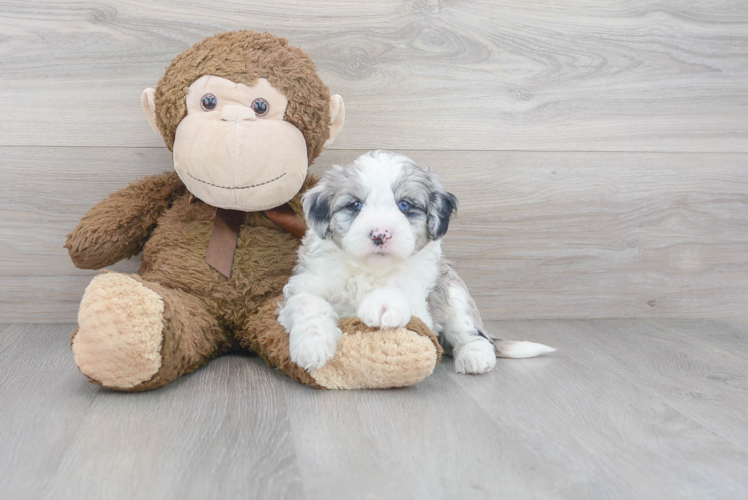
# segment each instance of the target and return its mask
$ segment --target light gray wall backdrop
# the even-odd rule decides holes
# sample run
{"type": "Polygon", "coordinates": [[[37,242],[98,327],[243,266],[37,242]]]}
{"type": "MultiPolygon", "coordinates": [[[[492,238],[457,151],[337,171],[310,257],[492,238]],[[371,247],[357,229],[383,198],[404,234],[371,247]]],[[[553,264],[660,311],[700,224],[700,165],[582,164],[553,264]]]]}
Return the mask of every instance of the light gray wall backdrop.
{"type": "MultiPolygon", "coordinates": [[[[345,97],[348,121],[338,141],[313,165],[316,172],[375,148],[398,150],[434,168],[462,203],[444,245],[488,318],[714,317],[746,314],[748,304],[748,1],[687,1],[387,1],[371,2],[286,0],[269,2],[196,0],[57,2],[43,0],[0,3],[0,321],[74,322],[82,291],[95,272],[75,270],[63,248],[64,238],[87,209],[107,194],[137,178],[171,168],[169,152],[149,127],[138,105],[142,89],[154,86],[170,59],[194,43],[217,32],[239,29],[266,30],[285,37],[311,54],[330,90],[345,97]]],[[[138,259],[116,265],[114,269],[135,272],[138,259]]]]}

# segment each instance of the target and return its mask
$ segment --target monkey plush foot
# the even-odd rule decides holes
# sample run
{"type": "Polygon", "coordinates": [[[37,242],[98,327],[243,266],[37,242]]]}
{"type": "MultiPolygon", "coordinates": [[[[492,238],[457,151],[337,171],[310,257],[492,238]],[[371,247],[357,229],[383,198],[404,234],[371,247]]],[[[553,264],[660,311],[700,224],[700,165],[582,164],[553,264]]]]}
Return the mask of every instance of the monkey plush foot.
{"type": "Polygon", "coordinates": [[[308,373],[320,386],[330,389],[379,389],[408,386],[420,382],[431,374],[441,355],[441,349],[434,335],[420,320],[414,319],[405,327],[382,330],[367,326],[358,319],[347,318],[340,321],[340,326],[344,333],[340,340],[334,357],[321,368],[308,373]]]}
{"type": "Polygon", "coordinates": [[[244,331],[238,334],[238,339],[243,346],[256,352],[265,359],[268,364],[277,368],[295,380],[314,387],[332,389],[378,389],[408,386],[421,381],[431,374],[442,353],[438,340],[427,326],[415,317],[405,327],[382,330],[367,326],[357,318],[347,318],[340,320],[339,326],[343,332],[333,358],[320,368],[308,372],[294,363],[290,358],[288,334],[278,322],[276,313],[280,298],[269,301],[254,315],[244,331]]]}
{"type": "Polygon", "coordinates": [[[111,389],[132,392],[144,391],[160,387],[195,369],[214,357],[228,351],[233,343],[200,299],[182,291],[169,288],[134,275],[105,273],[94,278],[86,290],[79,311],[79,328],[73,335],[71,346],[79,369],[94,382],[111,389]]]}
{"type": "Polygon", "coordinates": [[[87,288],[80,305],[78,321],[79,327],[71,342],[76,364],[82,373],[94,381],[106,387],[117,389],[128,389],[150,379],[159,371],[162,362],[160,352],[162,341],[164,302],[158,294],[130,276],[117,273],[105,273],[94,278],[87,288]]]}

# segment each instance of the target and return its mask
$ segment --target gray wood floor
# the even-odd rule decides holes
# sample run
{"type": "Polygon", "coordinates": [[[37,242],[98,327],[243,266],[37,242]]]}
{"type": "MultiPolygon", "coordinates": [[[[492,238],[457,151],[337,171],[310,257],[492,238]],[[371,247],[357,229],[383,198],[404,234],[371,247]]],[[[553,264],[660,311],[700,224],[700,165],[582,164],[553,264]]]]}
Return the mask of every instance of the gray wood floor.
{"type": "Polygon", "coordinates": [[[0,325],[0,494],[4,499],[233,498],[732,498],[748,498],[748,320],[547,320],[490,322],[490,329],[508,338],[527,338],[559,347],[554,355],[530,360],[501,360],[495,370],[486,376],[457,376],[449,359],[440,365],[431,378],[411,388],[387,391],[330,392],[308,389],[270,370],[256,357],[231,354],[165,388],[145,394],[117,394],[87,383],[73,364],[67,341],[73,325],[0,325]]]}

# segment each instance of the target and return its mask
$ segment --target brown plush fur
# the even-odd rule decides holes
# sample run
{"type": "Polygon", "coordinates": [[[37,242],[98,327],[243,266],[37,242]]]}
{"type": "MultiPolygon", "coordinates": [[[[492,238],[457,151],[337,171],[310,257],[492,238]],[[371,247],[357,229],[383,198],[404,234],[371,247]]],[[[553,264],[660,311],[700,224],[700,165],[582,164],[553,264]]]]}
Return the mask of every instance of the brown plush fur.
{"type": "MultiPolygon", "coordinates": [[[[197,368],[214,357],[233,349],[252,349],[269,363],[305,385],[321,387],[314,377],[290,361],[287,335],[276,319],[277,301],[294,267],[300,240],[276,226],[263,212],[245,213],[240,231],[230,279],[221,275],[204,261],[217,209],[200,201],[191,202],[191,195],[174,171],[141,179],[114,193],[92,208],[68,237],[65,246],[77,268],[98,269],[142,252],[142,265],[138,275],[130,276],[155,293],[163,303],[160,369],[150,378],[133,386],[125,384],[112,388],[127,391],[140,391],[159,387],[197,368]]],[[[306,139],[310,164],[318,155],[329,134],[329,91],[317,76],[312,61],[299,49],[288,46],[286,40],[271,35],[246,31],[220,34],[200,42],[173,60],[159,84],[156,94],[156,119],[167,146],[172,147],[177,126],[186,113],[185,95],[192,82],[203,75],[214,75],[250,85],[263,77],[289,97],[285,120],[297,126],[306,139]]],[[[387,365],[386,357],[372,365],[380,381],[371,387],[381,387],[393,370],[400,372],[392,380],[409,380],[410,384],[428,375],[442,352],[435,337],[421,322],[413,321],[409,331],[420,343],[412,358],[401,355],[397,365],[387,365]],[[406,376],[411,363],[421,367],[406,376]],[[422,336],[427,336],[432,344],[423,342],[422,336]]],[[[102,325],[113,345],[104,346],[110,366],[112,356],[132,348],[133,342],[126,328],[103,320],[111,315],[102,314],[102,325]]],[[[359,373],[355,348],[351,357],[336,354],[338,386],[369,387],[359,376],[351,383],[346,371],[359,373]]],[[[96,382],[97,321],[92,328],[79,330],[81,345],[87,346],[87,375],[96,382]]],[[[299,193],[288,204],[302,217],[300,195],[317,181],[309,175],[299,193]]],[[[341,324],[344,333],[362,331],[360,323],[341,324]]],[[[103,297],[92,281],[91,297],[103,297]]],[[[105,310],[108,304],[96,303],[99,312],[105,310]]],[[[383,344],[387,342],[388,332],[381,332],[383,344]]],[[[139,309],[130,314],[145,314],[139,309]]],[[[115,289],[108,296],[118,296],[115,289]]]]}
{"type": "Polygon", "coordinates": [[[128,188],[114,192],[103,202],[98,204],[84,215],[73,234],[69,235],[65,245],[76,267],[84,269],[99,269],[113,264],[123,259],[128,259],[141,251],[158,219],[175,198],[186,193],[185,186],[175,172],[165,172],[164,174],[150,177],[132,183],[128,188]]]}
{"type": "Polygon", "coordinates": [[[270,34],[247,31],[235,31],[215,35],[197,43],[174,59],[157,85],[155,98],[157,124],[169,149],[173,146],[177,126],[187,114],[185,99],[189,86],[200,77],[207,75],[221,76],[236,83],[254,85],[259,78],[265,78],[288,98],[288,104],[284,119],[298,128],[303,134],[307,144],[309,164],[320,155],[323,145],[329,136],[329,89],[317,75],[315,66],[310,57],[297,47],[289,46],[287,40],[270,34]]]}
{"type": "MultiPolygon", "coordinates": [[[[251,318],[264,303],[280,294],[293,269],[299,244],[298,239],[278,227],[261,212],[245,214],[237,245],[231,279],[226,279],[204,261],[216,209],[198,200],[190,204],[190,196],[173,171],[144,179],[114,193],[91,209],[68,238],[66,245],[74,263],[81,268],[98,268],[118,260],[106,252],[112,247],[115,255],[129,257],[142,249],[142,265],[137,279],[164,299],[164,341],[161,352],[164,363],[153,379],[134,388],[119,388],[126,390],[145,390],[159,386],[195,369],[213,357],[229,350],[236,342],[246,346],[258,344],[249,337],[251,318]],[[126,252],[116,247],[116,242],[125,242],[137,235],[137,241],[125,246],[126,252]],[[104,246],[90,243],[95,235],[105,235],[104,246]],[[162,200],[173,198],[172,206],[166,207],[162,200]],[[173,187],[173,192],[164,192],[166,184],[173,187]]],[[[309,175],[302,190],[289,204],[300,215],[304,214],[300,202],[301,193],[317,181],[309,175]]],[[[311,378],[298,375],[300,381],[314,385],[311,378]]]]}
{"type": "Polygon", "coordinates": [[[297,381],[317,388],[321,388],[311,376],[303,369],[291,361],[289,354],[289,336],[278,322],[275,314],[281,297],[277,297],[270,300],[258,310],[245,330],[236,334],[242,347],[259,353],[268,364],[276,367],[297,381]]]}

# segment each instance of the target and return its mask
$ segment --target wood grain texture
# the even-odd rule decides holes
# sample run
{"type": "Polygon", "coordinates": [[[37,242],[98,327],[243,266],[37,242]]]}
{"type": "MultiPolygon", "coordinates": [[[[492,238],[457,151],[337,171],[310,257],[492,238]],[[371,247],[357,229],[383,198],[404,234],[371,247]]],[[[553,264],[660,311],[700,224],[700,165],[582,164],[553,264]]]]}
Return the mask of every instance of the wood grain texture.
{"type": "MultiPolygon", "coordinates": [[[[614,498],[740,498],[748,485],[748,448],[731,436],[715,432],[735,425],[734,415],[743,412],[746,403],[743,389],[703,379],[712,369],[730,373],[741,379],[748,374],[748,364],[730,357],[710,356],[706,351],[708,332],[691,335],[688,346],[676,338],[661,336],[654,341],[649,338],[660,328],[668,328],[670,320],[546,321],[490,322],[486,328],[509,338],[524,338],[546,343],[560,349],[551,356],[519,362],[502,360],[486,378],[449,375],[492,416],[497,425],[521,436],[526,446],[534,450],[546,463],[560,466],[567,474],[561,490],[567,498],[607,498],[612,489],[614,498]]],[[[719,323],[708,321],[709,330],[720,330],[719,323]]]]}
{"type": "Polygon", "coordinates": [[[742,499],[748,496],[748,441],[744,421],[748,359],[732,352],[734,335],[746,335],[745,321],[652,319],[651,320],[552,320],[488,322],[487,328],[508,338],[527,338],[560,348],[552,355],[526,360],[499,360],[493,372],[482,376],[457,375],[449,357],[424,382],[406,389],[375,391],[318,391],[298,384],[266,367],[259,358],[231,355],[216,360],[165,388],[142,394],[113,393],[88,383],[74,367],[67,340],[74,325],[10,325],[8,337],[0,345],[0,485],[4,498],[68,500],[143,498],[296,498],[301,499],[410,498],[567,498],[571,499],[696,498],[742,499]]]}
{"type": "Polygon", "coordinates": [[[735,352],[728,342],[711,340],[712,334],[718,336],[730,331],[724,324],[705,321],[686,322],[682,320],[648,323],[646,327],[634,329],[620,322],[614,325],[613,333],[618,337],[630,335],[630,345],[615,351],[620,364],[630,363],[631,355],[619,353],[628,349],[641,352],[639,368],[632,378],[644,381],[646,372],[647,383],[670,395],[667,400],[670,405],[718,435],[748,450],[748,430],[745,424],[748,405],[748,359],[735,352]],[[714,404],[715,400],[725,401],[730,400],[731,404],[714,404]],[[668,355],[661,354],[666,350],[668,355]]]}
{"type": "Polygon", "coordinates": [[[6,335],[10,333],[9,328],[10,325],[6,324],[0,324],[0,343],[1,345],[6,335]]]}
{"type": "Polygon", "coordinates": [[[675,327],[674,332],[686,331],[709,331],[709,340],[713,336],[713,340],[723,349],[728,349],[731,354],[748,359],[748,318],[744,317],[742,318],[726,318],[719,321],[720,329],[711,329],[705,328],[705,323],[709,323],[702,320],[687,320],[683,319],[669,323],[675,327]]]}
{"type": "Polygon", "coordinates": [[[23,499],[40,499],[48,490],[51,478],[58,469],[65,453],[75,439],[81,428],[83,419],[99,393],[94,385],[87,384],[72,362],[69,345],[71,325],[14,325],[5,331],[7,335],[0,345],[0,450],[0,489],[5,497],[23,499]]]}
{"type": "MultiPolygon", "coordinates": [[[[447,187],[460,198],[460,210],[445,239],[445,254],[454,261],[487,319],[575,317],[706,317],[734,316],[748,312],[748,157],[738,154],[476,152],[404,151],[418,162],[433,166],[447,187]]],[[[170,169],[170,155],[164,148],[34,148],[0,147],[4,163],[0,178],[0,321],[74,321],[84,288],[95,273],[75,270],[62,246],[65,236],[94,203],[138,177],[170,169]]],[[[351,162],[361,151],[326,151],[312,169],[318,173],[333,163],[351,162]]],[[[134,273],[140,264],[138,258],[117,264],[114,269],[134,273]]]]}
{"type": "Polygon", "coordinates": [[[552,340],[554,346],[583,363],[590,357],[597,359],[613,376],[618,377],[636,387],[647,388],[657,400],[698,422],[712,433],[748,450],[748,431],[745,427],[745,409],[748,405],[748,395],[745,390],[748,378],[748,357],[735,350],[734,337],[748,334],[746,327],[736,330],[728,320],[685,320],[681,319],[653,320],[635,321],[624,320],[568,321],[529,321],[489,322],[489,328],[502,337],[546,339],[545,332],[561,329],[573,329],[575,333],[568,339],[552,340]]]}
{"type": "MultiPolygon", "coordinates": [[[[154,85],[173,56],[205,37],[229,29],[264,29],[287,37],[313,56],[326,83],[346,98],[347,124],[336,144],[317,162],[317,172],[333,162],[347,162],[366,149],[397,149],[434,166],[463,203],[445,243],[446,253],[455,260],[487,318],[614,317],[721,317],[748,313],[748,230],[748,3],[740,1],[689,2],[632,0],[602,3],[579,0],[541,5],[517,1],[388,0],[372,4],[349,2],[252,1],[102,0],[87,3],[45,0],[33,2],[0,0],[0,95],[4,103],[0,135],[0,321],[74,321],[79,299],[93,274],[74,270],[60,245],[82,214],[102,197],[136,178],[171,168],[168,152],[143,118],[138,99],[143,88],[154,85]]],[[[138,258],[114,266],[124,273],[138,270],[138,258]]]]}
{"type": "Polygon", "coordinates": [[[541,497],[564,481],[565,470],[545,467],[548,463],[523,444],[524,438],[492,422],[490,416],[451,379],[452,362],[448,362],[438,367],[433,375],[417,386],[394,391],[323,393],[289,391],[289,408],[305,490],[311,499],[328,499],[333,487],[337,498],[471,498],[480,499],[541,497]],[[330,471],[346,471],[337,475],[334,486],[330,484],[330,471]]]}
{"type": "Polygon", "coordinates": [[[611,151],[746,151],[748,131],[748,4],[741,0],[694,2],[636,0],[609,2],[574,1],[536,4],[519,0],[454,2],[423,0],[362,3],[328,0],[313,3],[288,0],[275,2],[198,0],[186,3],[180,1],[100,0],[89,3],[44,1],[0,1],[0,95],[4,103],[0,131],[1,145],[162,146],[161,140],[147,126],[138,102],[142,89],[155,84],[172,58],[195,42],[218,32],[237,29],[266,30],[288,38],[313,56],[326,83],[347,100],[347,125],[334,148],[611,151]]]}
{"type": "Polygon", "coordinates": [[[199,371],[161,390],[130,397],[121,393],[100,390],[96,400],[87,413],[76,436],[64,454],[59,466],[50,479],[46,499],[73,498],[90,499],[175,498],[195,500],[213,498],[265,498],[294,499],[303,498],[303,490],[281,388],[283,381],[257,358],[242,356],[227,356],[207,369],[199,371]],[[100,481],[91,481],[95,477],[106,478],[100,481]]]}
{"type": "Polygon", "coordinates": [[[0,346],[0,450],[0,488],[3,498],[27,499],[224,498],[304,498],[283,398],[279,397],[282,383],[289,383],[266,367],[258,358],[227,356],[208,369],[198,371],[159,391],[129,395],[109,391],[87,382],[74,365],[68,339],[75,325],[12,325],[10,334],[0,346]]]}

